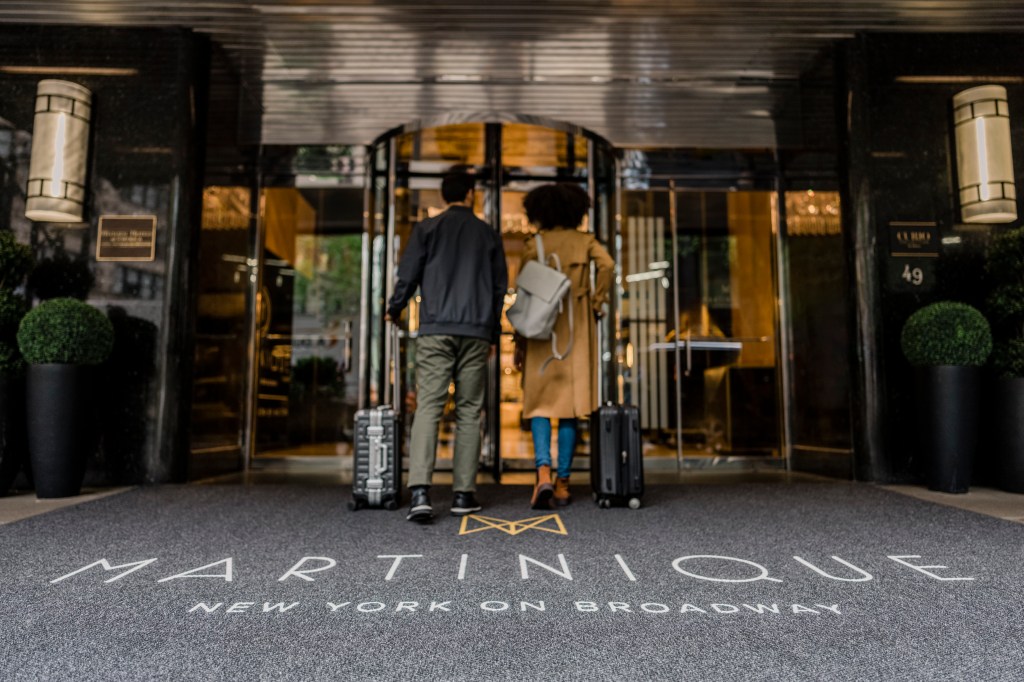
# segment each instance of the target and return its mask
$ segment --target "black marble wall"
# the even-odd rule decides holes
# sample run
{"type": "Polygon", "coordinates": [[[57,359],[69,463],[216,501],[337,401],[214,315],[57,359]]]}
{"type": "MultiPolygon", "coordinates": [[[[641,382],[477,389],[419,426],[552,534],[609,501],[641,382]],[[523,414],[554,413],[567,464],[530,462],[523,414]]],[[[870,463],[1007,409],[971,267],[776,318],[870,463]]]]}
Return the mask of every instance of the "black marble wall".
{"type": "Polygon", "coordinates": [[[838,121],[842,147],[843,191],[847,254],[856,296],[853,307],[855,358],[853,365],[858,477],[892,483],[919,480],[919,438],[914,421],[914,399],[910,368],[900,350],[899,337],[905,319],[918,308],[935,300],[950,299],[980,305],[986,293],[983,272],[985,246],[994,232],[1016,226],[968,226],[960,223],[955,188],[951,98],[960,90],[991,82],[1007,86],[1018,188],[1024,166],[1024,39],[1021,35],[861,35],[837,51],[838,121]],[[943,241],[937,258],[906,258],[892,255],[892,223],[902,221],[934,222],[943,241]],[[920,277],[903,277],[919,269],[920,277]]]}
{"type": "MultiPolygon", "coordinates": [[[[52,264],[49,281],[66,282],[76,273],[85,274],[81,297],[110,316],[117,332],[115,351],[104,369],[99,398],[103,433],[103,445],[88,467],[86,485],[178,481],[185,475],[192,352],[193,290],[196,234],[198,230],[209,63],[209,41],[184,30],[127,29],[7,25],[0,28],[0,148],[3,174],[0,190],[0,228],[14,231],[20,240],[32,244],[38,260],[52,264]],[[45,78],[71,79],[94,93],[87,224],[73,227],[28,221],[24,216],[24,199],[31,143],[35,91],[38,81],[45,78]],[[96,228],[101,215],[156,215],[156,258],[151,262],[97,262],[95,252],[96,228]]],[[[44,294],[46,284],[36,281],[35,294],[44,294]]]]}

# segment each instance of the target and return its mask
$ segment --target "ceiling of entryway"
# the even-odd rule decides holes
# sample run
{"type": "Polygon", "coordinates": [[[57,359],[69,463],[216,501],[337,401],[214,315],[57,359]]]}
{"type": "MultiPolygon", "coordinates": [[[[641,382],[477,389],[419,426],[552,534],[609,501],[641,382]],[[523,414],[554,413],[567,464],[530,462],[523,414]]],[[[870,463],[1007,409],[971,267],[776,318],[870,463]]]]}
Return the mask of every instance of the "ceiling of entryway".
{"type": "Polygon", "coordinates": [[[622,146],[773,147],[777,98],[827,45],[862,31],[959,32],[1015,32],[1024,30],[1024,2],[1017,0],[597,0],[537,0],[410,2],[399,0],[127,0],[5,0],[0,5],[0,22],[132,26],[185,26],[208,35],[223,47],[262,99],[263,141],[268,144],[330,144],[367,142],[393,126],[452,113],[501,112],[540,116],[583,125],[622,146]]]}

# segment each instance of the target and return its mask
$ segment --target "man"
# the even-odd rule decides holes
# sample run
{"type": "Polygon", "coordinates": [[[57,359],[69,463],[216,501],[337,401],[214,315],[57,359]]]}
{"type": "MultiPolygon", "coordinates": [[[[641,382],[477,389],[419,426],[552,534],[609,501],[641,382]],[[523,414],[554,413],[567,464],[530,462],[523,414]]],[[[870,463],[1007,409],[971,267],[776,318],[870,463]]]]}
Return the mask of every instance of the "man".
{"type": "Polygon", "coordinates": [[[454,456],[452,515],[462,516],[482,509],[475,496],[480,440],[480,414],[484,401],[487,362],[492,345],[498,342],[500,317],[508,276],[501,235],[472,213],[475,195],[473,178],[465,172],[450,172],[443,178],[441,191],[447,210],[415,225],[398,267],[398,281],[387,311],[389,320],[397,321],[409,300],[419,287],[421,298],[416,357],[417,405],[411,434],[409,483],[411,499],[408,521],[429,521],[434,517],[429,495],[436,455],[439,423],[452,381],[455,385],[456,434],[454,456]]]}

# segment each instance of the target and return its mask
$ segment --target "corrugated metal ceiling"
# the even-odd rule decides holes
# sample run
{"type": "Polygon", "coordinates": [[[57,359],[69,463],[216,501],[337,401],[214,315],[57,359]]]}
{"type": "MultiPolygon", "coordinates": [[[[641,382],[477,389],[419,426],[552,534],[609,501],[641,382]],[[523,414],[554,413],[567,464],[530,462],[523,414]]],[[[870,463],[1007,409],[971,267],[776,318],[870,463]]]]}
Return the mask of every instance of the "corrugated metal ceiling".
{"type": "Polygon", "coordinates": [[[508,0],[499,5],[483,0],[448,0],[436,3],[358,0],[298,0],[251,2],[236,0],[132,0],[6,0],[0,3],[0,22],[82,24],[118,26],[185,26],[207,34],[225,48],[246,79],[260,86],[265,144],[319,144],[364,143],[396,125],[455,112],[507,112],[563,120],[594,130],[620,146],[773,147],[776,141],[772,116],[779,91],[791,85],[824,46],[860,31],[957,32],[1018,32],[1024,30],[1024,0],[720,0],[713,2],[690,0],[584,0],[575,2],[508,0]]]}

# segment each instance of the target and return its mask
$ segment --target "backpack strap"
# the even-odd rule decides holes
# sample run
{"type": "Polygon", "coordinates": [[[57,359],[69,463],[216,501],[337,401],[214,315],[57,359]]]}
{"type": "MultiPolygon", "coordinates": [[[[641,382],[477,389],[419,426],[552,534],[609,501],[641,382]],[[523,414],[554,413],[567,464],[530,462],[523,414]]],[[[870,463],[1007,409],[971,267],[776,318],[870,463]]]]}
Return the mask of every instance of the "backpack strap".
{"type": "Polygon", "coordinates": [[[568,343],[564,352],[560,353],[557,346],[557,334],[553,329],[551,338],[552,344],[552,355],[548,357],[542,365],[539,373],[542,374],[552,360],[564,360],[571,351],[574,340],[573,307],[572,296],[568,295],[569,302],[568,307],[569,316],[568,320],[569,326],[569,338],[568,343]]]}
{"type": "MultiPolygon", "coordinates": [[[[574,340],[573,305],[573,297],[570,289],[566,296],[568,300],[568,308],[569,340],[564,352],[560,353],[557,344],[557,334],[553,329],[551,334],[552,350],[552,355],[547,358],[540,368],[540,374],[544,374],[543,373],[552,360],[563,360],[570,352],[572,348],[574,340]]],[[[562,272],[560,258],[556,253],[551,255],[557,271],[562,272]]],[[[538,254],[543,254],[543,248],[539,233],[537,236],[538,244],[538,254]]],[[[559,301],[559,314],[563,313],[562,301],[559,301]]]]}
{"type": "Polygon", "coordinates": [[[543,242],[542,238],[539,232],[535,236],[535,241],[537,248],[537,259],[542,265],[547,265],[545,257],[543,242]]]}

